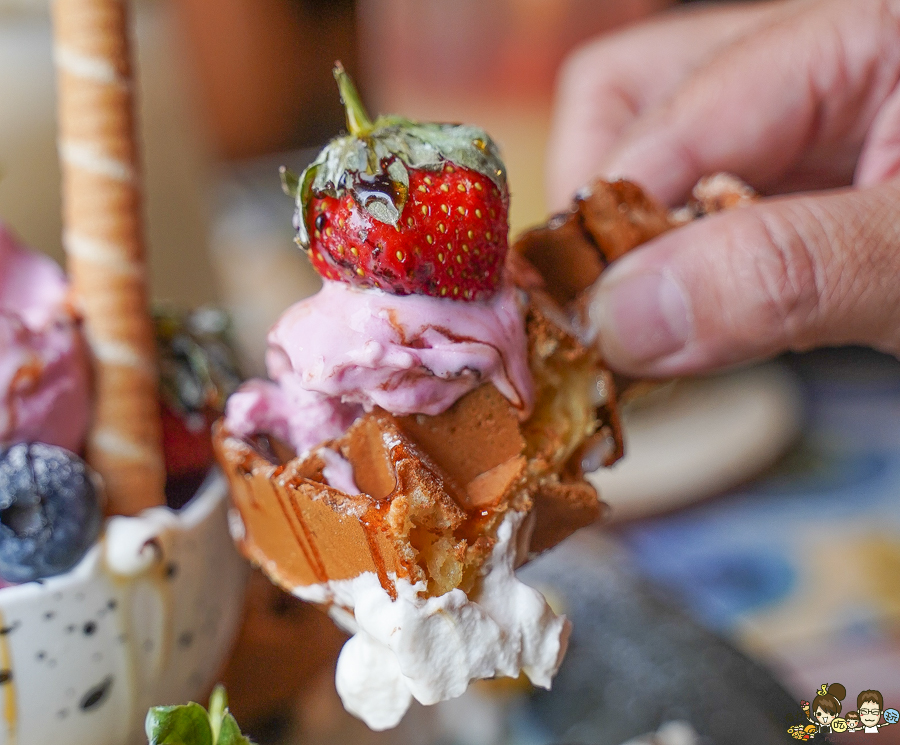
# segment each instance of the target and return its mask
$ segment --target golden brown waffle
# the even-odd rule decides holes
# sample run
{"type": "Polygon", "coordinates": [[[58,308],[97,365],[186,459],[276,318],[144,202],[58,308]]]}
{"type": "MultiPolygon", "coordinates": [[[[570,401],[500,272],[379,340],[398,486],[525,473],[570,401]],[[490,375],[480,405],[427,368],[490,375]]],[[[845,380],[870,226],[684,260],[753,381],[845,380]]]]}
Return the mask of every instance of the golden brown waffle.
{"type": "Polygon", "coordinates": [[[614,380],[595,350],[580,343],[568,320],[584,290],[591,285],[608,261],[672,225],[665,213],[632,184],[597,184],[577,202],[573,212],[523,236],[510,254],[511,277],[530,296],[526,320],[529,362],[536,386],[536,403],[529,419],[520,423],[512,406],[489,383],[468,394],[442,415],[396,417],[379,410],[361,417],[341,439],[322,444],[350,462],[362,494],[348,495],[328,485],[323,474],[326,463],[317,451],[300,460],[285,445],[263,437],[247,440],[231,436],[220,424],[214,439],[220,462],[230,480],[245,532],[240,542],[245,553],[286,590],[375,572],[388,593],[394,594],[392,577],[425,582],[429,593],[437,596],[457,587],[469,592],[474,587],[502,516],[509,510],[531,512],[534,519],[528,553],[543,551],[601,515],[601,504],[593,488],[583,480],[583,463],[610,465],[623,454],[614,380]]]}
{"type": "Polygon", "coordinates": [[[545,291],[560,305],[568,309],[597,280],[605,267],[625,253],[676,226],[665,208],[653,201],[639,186],[627,181],[606,182],[599,179],[578,193],[570,210],[553,217],[546,225],[527,231],[514,244],[513,251],[528,261],[539,272],[545,291]]]}
{"type": "MultiPolygon", "coordinates": [[[[215,451],[231,483],[245,533],[240,541],[245,554],[286,590],[374,572],[387,592],[394,595],[393,577],[425,582],[429,595],[439,595],[458,587],[468,592],[476,585],[482,564],[491,551],[502,516],[511,509],[532,514],[530,540],[520,551],[520,559],[547,549],[600,516],[602,503],[582,475],[585,469],[611,465],[624,454],[616,388],[633,383],[614,378],[594,348],[583,343],[574,329],[587,293],[609,262],[682,222],[632,183],[597,181],[579,195],[570,211],[519,237],[506,264],[515,284],[527,293],[526,329],[530,367],[537,395],[532,415],[522,423],[509,403],[490,383],[476,389],[439,416],[393,416],[379,409],[360,418],[341,439],[321,444],[350,463],[361,494],[348,495],[328,485],[323,473],[327,463],[317,450],[301,460],[284,444],[261,436],[250,440],[231,436],[220,422],[214,434],[215,451]]],[[[753,193],[738,180],[721,176],[699,183],[691,209],[695,216],[746,203],[753,193]]]]}
{"type": "Polygon", "coordinates": [[[512,406],[489,384],[470,393],[441,415],[396,417],[381,411],[362,416],[341,439],[324,444],[350,461],[362,495],[347,495],[325,484],[324,461],[317,451],[303,459],[291,458],[282,445],[258,438],[253,442],[231,436],[219,426],[215,434],[216,450],[232,484],[234,502],[241,514],[245,531],[241,546],[246,555],[286,589],[353,577],[373,571],[390,594],[394,593],[392,576],[426,582],[430,594],[439,595],[457,587],[472,590],[480,567],[493,546],[495,529],[507,509],[528,510],[534,507],[548,519],[536,525],[534,543],[546,547],[596,518],[600,507],[595,491],[583,482],[569,484],[537,458],[527,459],[527,444],[512,406]]]}

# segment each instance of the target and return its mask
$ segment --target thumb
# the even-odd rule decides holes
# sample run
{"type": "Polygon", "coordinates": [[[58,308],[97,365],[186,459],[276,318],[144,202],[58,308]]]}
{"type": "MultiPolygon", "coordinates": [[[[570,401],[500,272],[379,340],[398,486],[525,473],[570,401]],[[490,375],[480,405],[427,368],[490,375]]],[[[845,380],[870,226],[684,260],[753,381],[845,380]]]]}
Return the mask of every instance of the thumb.
{"type": "Polygon", "coordinates": [[[784,351],[851,343],[869,345],[896,354],[900,351],[900,231],[900,181],[874,187],[768,200],[695,222],[665,234],[617,261],[601,276],[588,306],[589,322],[610,365],[621,372],[644,376],[668,376],[704,371],[765,357],[784,351]]]}

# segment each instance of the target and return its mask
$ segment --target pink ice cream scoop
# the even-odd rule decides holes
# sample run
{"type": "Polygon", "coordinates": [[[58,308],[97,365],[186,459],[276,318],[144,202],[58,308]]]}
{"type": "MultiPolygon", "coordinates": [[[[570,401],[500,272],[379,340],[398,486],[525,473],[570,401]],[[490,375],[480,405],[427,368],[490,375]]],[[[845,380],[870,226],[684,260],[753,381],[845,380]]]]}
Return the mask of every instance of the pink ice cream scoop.
{"type": "Polygon", "coordinates": [[[396,296],[376,290],[363,290],[343,283],[326,281],[320,293],[289,308],[269,333],[268,372],[274,382],[252,381],[230,398],[226,414],[229,431],[240,436],[265,431],[288,440],[302,453],[326,440],[340,436],[360,413],[378,406],[394,414],[439,414],[481,383],[490,382],[526,417],[533,403],[533,383],[527,364],[523,306],[519,291],[507,282],[486,302],[463,302],[420,295],[396,296]]]}
{"type": "Polygon", "coordinates": [[[0,446],[20,442],[41,442],[60,446],[78,452],[83,444],[90,418],[90,373],[88,352],[79,325],[66,304],[67,286],[64,274],[51,259],[27,250],[0,223],[0,446]]]}

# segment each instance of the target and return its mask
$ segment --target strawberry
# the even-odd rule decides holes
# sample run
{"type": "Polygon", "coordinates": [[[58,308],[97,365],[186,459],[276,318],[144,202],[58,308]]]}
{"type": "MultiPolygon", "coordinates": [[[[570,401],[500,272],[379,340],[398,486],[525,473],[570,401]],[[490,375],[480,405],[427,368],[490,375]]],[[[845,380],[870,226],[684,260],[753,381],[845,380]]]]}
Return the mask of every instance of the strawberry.
{"type": "Polygon", "coordinates": [[[469,301],[489,298],[498,286],[508,244],[508,193],[504,168],[495,145],[484,131],[471,125],[419,123],[398,117],[380,117],[371,122],[349,77],[338,64],[334,71],[347,113],[349,135],[334,139],[299,178],[282,168],[284,189],[297,200],[296,224],[298,244],[307,251],[314,267],[325,279],[341,281],[364,288],[375,288],[398,295],[419,294],[469,301]]]}
{"type": "Polygon", "coordinates": [[[169,478],[178,477],[207,470],[214,462],[210,430],[212,421],[210,417],[200,417],[190,422],[181,415],[162,403],[163,440],[166,472],[169,478]]]}
{"type": "Polygon", "coordinates": [[[410,193],[396,226],[381,222],[359,207],[355,197],[349,192],[339,199],[330,196],[312,197],[307,212],[307,222],[313,226],[309,255],[313,265],[323,277],[365,287],[375,287],[398,295],[423,294],[461,299],[481,299],[492,294],[497,286],[506,251],[507,219],[502,197],[496,186],[482,174],[453,166],[447,161],[440,170],[433,173],[417,170],[410,173],[410,193]]]}
{"type": "Polygon", "coordinates": [[[228,319],[222,312],[207,308],[188,313],[180,313],[159,307],[153,310],[160,367],[159,394],[162,413],[164,454],[168,477],[180,477],[207,470],[214,461],[210,435],[211,424],[223,412],[226,399],[237,387],[240,381],[236,359],[230,345],[228,319]]]}

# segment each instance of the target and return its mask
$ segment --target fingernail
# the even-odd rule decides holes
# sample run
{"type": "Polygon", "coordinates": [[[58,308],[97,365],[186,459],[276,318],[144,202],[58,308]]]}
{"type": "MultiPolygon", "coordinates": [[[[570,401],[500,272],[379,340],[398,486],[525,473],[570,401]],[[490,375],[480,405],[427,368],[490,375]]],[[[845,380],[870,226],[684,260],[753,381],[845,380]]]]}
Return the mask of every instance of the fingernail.
{"type": "Polygon", "coordinates": [[[692,337],[692,324],[687,300],[683,291],[674,280],[660,273],[653,272],[633,275],[601,283],[589,310],[591,325],[597,330],[602,350],[613,361],[640,364],[648,363],[670,355],[683,348],[692,337]]]}

